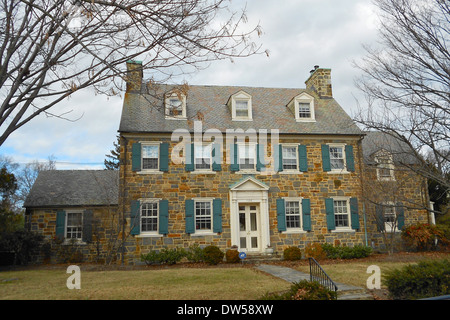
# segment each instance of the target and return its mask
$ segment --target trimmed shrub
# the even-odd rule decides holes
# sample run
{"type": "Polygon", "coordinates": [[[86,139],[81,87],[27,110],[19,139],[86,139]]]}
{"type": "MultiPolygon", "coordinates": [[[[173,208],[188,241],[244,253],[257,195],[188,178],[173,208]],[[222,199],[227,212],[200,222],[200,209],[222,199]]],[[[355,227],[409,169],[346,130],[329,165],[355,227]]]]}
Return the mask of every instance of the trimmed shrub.
{"type": "Polygon", "coordinates": [[[195,245],[190,246],[188,250],[186,252],[186,258],[187,258],[189,262],[199,263],[204,261],[204,250],[197,244],[193,244],[195,245]]]}
{"type": "Polygon", "coordinates": [[[240,262],[239,253],[238,251],[234,249],[231,249],[227,251],[225,257],[227,262],[230,263],[238,263],[240,262]]]}
{"type": "Polygon", "coordinates": [[[204,255],[204,261],[212,265],[215,265],[223,261],[224,254],[217,246],[211,245],[209,246],[208,246],[203,249],[204,255]]]}
{"type": "Polygon", "coordinates": [[[284,251],[284,260],[294,261],[296,260],[300,260],[302,256],[301,250],[297,247],[292,246],[287,248],[284,251]]]}
{"type": "Polygon", "coordinates": [[[186,256],[186,251],[182,248],[175,248],[171,249],[165,248],[158,251],[160,252],[155,251],[151,251],[147,254],[141,254],[141,261],[144,261],[147,265],[156,264],[167,264],[171,265],[175,264],[180,261],[184,257],[186,256]]]}
{"type": "Polygon", "coordinates": [[[372,253],[372,248],[360,245],[357,245],[353,247],[336,246],[336,247],[329,244],[322,244],[322,247],[328,258],[333,259],[351,259],[369,257],[372,253]]]}
{"type": "Polygon", "coordinates": [[[289,290],[285,292],[281,293],[268,293],[263,296],[261,300],[337,300],[337,293],[328,289],[317,282],[311,282],[307,280],[303,280],[292,284],[289,290]]]}
{"type": "Polygon", "coordinates": [[[394,269],[385,273],[384,282],[388,289],[391,296],[395,299],[418,299],[436,296],[446,295],[450,294],[450,260],[436,260],[434,261],[424,261],[420,262],[416,265],[408,265],[400,269],[394,269]]]}

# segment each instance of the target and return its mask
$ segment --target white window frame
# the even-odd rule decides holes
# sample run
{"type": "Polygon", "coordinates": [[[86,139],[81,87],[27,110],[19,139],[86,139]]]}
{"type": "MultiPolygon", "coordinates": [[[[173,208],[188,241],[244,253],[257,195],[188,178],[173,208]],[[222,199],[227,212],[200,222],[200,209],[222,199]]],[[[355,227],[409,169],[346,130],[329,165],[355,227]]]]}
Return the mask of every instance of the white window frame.
{"type": "Polygon", "coordinates": [[[377,171],[377,179],[380,181],[395,181],[394,166],[393,157],[391,153],[385,151],[381,151],[375,156],[375,160],[377,164],[376,173],[377,171]],[[390,174],[389,176],[387,175],[381,175],[381,170],[389,170],[390,174]],[[382,159],[386,159],[388,161],[382,161],[382,159]]]}
{"type": "Polygon", "coordinates": [[[160,142],[141,141],[141,171],[137,172],[140,174],[157,173],[163,173],[160,169],[160,148],[161,142],[160,142]],[[158,151],[158,167],[155,169],[144,169],[144,147],[149,147],[147,146],[156,147],[158,151]]]}
{"type": "MultiPolygon", "coordinates": [[[[210,143],[194,143],[194,171],[190,172],[193,173],[200,173],[209,172],[207,173],[213,172],[212,169],[213,159],[212,155],[213,145],[210,143]],[[205,147],[209,147],[210,148],[209,157],[209,168],[197,168],[197,165],[196,160],[201,158],[197,158],[196,155],[196,148],[197,148],[200,147],[202,148],[202,154],[204,153],[204,149],[205,147]]],[[[203,158],[201,159],[207,159],[205,158],[201,157],[203,158]]]]}
{"type": "Polygon", "coordinates": [[[287,234],[292,233],[305,233],[307,232],[303,230],[303,221],[302,202],[303,198],[295,197],[287,197],[283,198],[285,201],[285,211],[286,231],[282,232],[287,234]],[[289,202],[293,202],[298,203],[299,209],[299,227],[294,228],[290,227],[288,227],[288,223],[287,204],[289,202]]]}
{"type": "Polygon", "coordinates": [[[251,121],[253,120],[252,113],[252,96],[243,91],[241,91],[231,96],[230,100],[231,104],[232,120],[235,121],[251,121]],[[236,108],[237,102],[245,102],[243,101],[247,102],[248,111],[248,115],[246,117],[244,116],[237,116],[236,108]]]}
{"type": "Polygon", "coordinates": [[[213,231],[213,218],[214,220],[213,213],[213,198],[194,198],[194,222],[195,230],[194,234],[191,234],[191,236],[199,236],[212,235],[216,235],[213,231]],[[210,229],[197,229],[197,203],[209,203],[210,207],[210,229]]]}
{"type": "Polygon", "coordinates": [[[350,197],[333,197],[333,210],[335,222],[335,228],[334,232],[353,232],[356,231],[352,229],[351,222],[351,214],[350,201],[350,197]],[[336,212],[337,206],[336,208],[335,202],[338,201],[345,201],[346,205],[345,204],[346,209],[347,221],[348,225],[346,226],[338,226],[336,223],[336,215],[345,215],[342,213],[336,212]]]}
{"type": "MultiPolygon", "coordinates": [[[[296,169],[288,169],[284,168],[284,164],[282,162],[283,167],[283,171],[278,172],[281,174],[302,174],[299,167],[300,165],[299,161],[298,146],[299,144],[288,143],[286,144],[282,144],[282,152],[283,152],[285,147],[288,148],[295,148],[296,165],[296,169]]],[[[282,157],[284,163],[284,154],[282,157]]]]}
{"type": "Polygon", "coordinates": [[[64,211],[66,212],[65,223],[64,237],[66,243],[71,243],[69,242],[74,241],[77,243],[82,243],[83,233],[83,225],[84,213],[83,215],[84,210],[79,210],[69,209],[64,211]],[[69,226],[68,222],[69,220],[69,215],[72,214],[80,214],[81,216],[81,222],[80,229],[81,229],[80,233],[80,237],[74,238],[69,238],[68,235],[68,228],[71,227],[77,227],[75,226],[69,226]]]}
{"type": "Polygon", "coordinates": [[[394,232],[398,232],[398,218],[395,204],[392,202],[386,202],[382,204],[384,229],[385,227],[385,232],[390,232],[390,233],[394,232]],[[389,222],[386,221],[386,208],[391,208],[393,212],[388,213],[388,215],[393,216],[394,220],[393,224],[389,222]]]}
{"type": "MultiPolygon", "coordinates": [[[[244,172],[252,172],[252,173],[256,172],[257,158],[257,151],[256,149],[257,143],[247,142],[245,143],[238,143],[238,158],[239,170],[241,173],[244,172]],[[242,153],[241,151],[241,147],[246,148],[248,147],[249,149],[252,148],[254,153],[253,162],[253,168],[242,168],[241,165],[241,159],[251,159],[251,157],[247,158],[241,157],[242,153]]],[[[249,152],[250,154],[250,149],[249,152]]]]}
{"type": "Polygon", "coordinates": [[[292,109],[290,109],[294,112],[296,121],[299,122],[316,122],[315,115],[315,105],[314,98],[308,94],[307,93],[303,93],[295,97],[289,105],[292,109]],[[309,104],[310,117],[300,117],[300,107],[302,103],[307,104],[309,104]]]}
{"type": "Polygon", "coordinates": [[[140,199],[140,209],[139,207],[140,213],[140,222],[139,220],[140,226],[140,236],[160,236],[159,233],[159,227],[160,211],[159,200],[161,199],[140,199]],[[151,231],[143,231],[142,224],[143,217],[143,213],[144,205],[148,205],[146,204],[156,204],[157,206],[156,221],[156,232],[155,230],[151,231]]]}
{"type": "Polygon", "coordinates": [[[345,150],[346,144],[338,143],[330,143],[328,144],[329,148],[330,165],[331,171],[327,172],[330,173],[349,173],[347,169],[347,165],[346,152],[345,150]],[[333,168],[331,162],[332,164],[332,155],[331,148],[341,148],[342,150],[343,168],[333,168]]]}
{"type": "Polygon", "coordinates": [[[184,94],[173,92],[166,94],[165,101],[165,118],[171,120],[186,120],[187,118],[186,105],[186,97],[184,94]],[[171,115],[170,112],[171,108],[173,108],[171,100],[176,100],[180,102],[182,111],[180,115],[171,115]]]}

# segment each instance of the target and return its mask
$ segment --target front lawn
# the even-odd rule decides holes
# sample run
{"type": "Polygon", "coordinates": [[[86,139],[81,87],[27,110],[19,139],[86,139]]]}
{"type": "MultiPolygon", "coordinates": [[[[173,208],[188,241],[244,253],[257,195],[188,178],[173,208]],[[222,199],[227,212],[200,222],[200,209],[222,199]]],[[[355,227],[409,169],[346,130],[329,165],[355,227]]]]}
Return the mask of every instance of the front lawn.
{"type": "Polygon", "coordinates": [[[192,268],[175,267],[164,269],[117,270],[99,271],[88,271],[81,269],[81,289],[75,289],[69,290],[66,285],[66,281],[71,274],[66,274],[66,266],[62,267],[44,268],[31,268],[20,271],[6,271],[0,272],[0,299],[59,300],[73,299],[102,300],[112,299],[123,300],[127,299],[138,300],[142,299],[175,300],[237,300],[258,299],[267,292],[289,289],[290,284],[284,281],[267,275],[247,267],[218,267],[210,268],[206,267],[192,268]]]}

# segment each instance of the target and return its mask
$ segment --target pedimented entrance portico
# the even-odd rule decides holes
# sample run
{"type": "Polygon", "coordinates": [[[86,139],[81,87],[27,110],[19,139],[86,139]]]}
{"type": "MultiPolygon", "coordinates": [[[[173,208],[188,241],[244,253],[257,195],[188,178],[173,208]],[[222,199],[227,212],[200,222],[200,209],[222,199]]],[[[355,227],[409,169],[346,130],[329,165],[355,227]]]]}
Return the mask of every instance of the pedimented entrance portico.
{"type": "Polygon", "coordinates": [[[244,251],[248,253],[259,253],[264,252],[265,248],[270,244],[269,219],[268,191],[269,187],[265,184],[251,176],[247,176],[242,179],[230,187],[230,213],[231,235],[232,245],[237,245],[240,251],[244,251]]]}

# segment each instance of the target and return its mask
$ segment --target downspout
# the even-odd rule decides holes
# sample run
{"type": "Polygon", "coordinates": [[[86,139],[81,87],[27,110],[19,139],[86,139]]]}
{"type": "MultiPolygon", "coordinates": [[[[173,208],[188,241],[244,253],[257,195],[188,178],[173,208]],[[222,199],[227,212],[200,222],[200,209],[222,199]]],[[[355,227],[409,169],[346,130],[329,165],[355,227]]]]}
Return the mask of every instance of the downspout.
{"type": "Polygon", "coordinates": [[[362,141],[364,138],[364,134],[360,137],[359,144],[359,152],[358,152],[360,167],[360,171],[361,191],[361,198],[363,201],[363,212],[364,232],[365,246],[368,246],[368,242],[367,223],[366,212],[364,194],[364,181],[363,177],[364,171],[363,166],[364,166],[362,146],[362,141]]]}
{"type": "Polygon", "coordinates": [[[122,233],[121,264],[124,265],[125,243],[125,221],[126,223],[125,216],[125,189],[126,173],[126,169],[127,149],[128,143],[127,139],[123,136],[122,135],[122,140],[124,143],[124,156],[122,159],[123,163],[121,163],[121,168],[123,171],[123,178],[121,181],[122,188],[121,189],[122,211],[122,233]]]}

